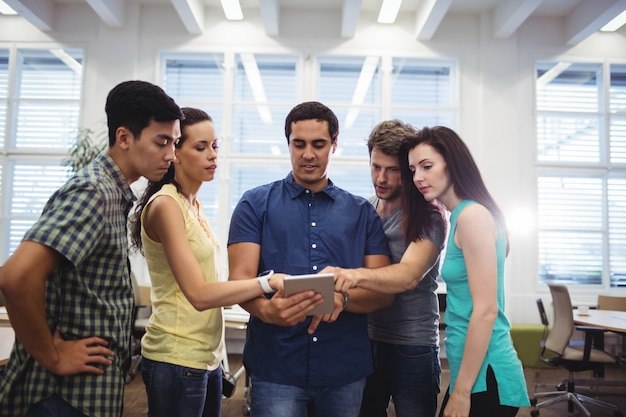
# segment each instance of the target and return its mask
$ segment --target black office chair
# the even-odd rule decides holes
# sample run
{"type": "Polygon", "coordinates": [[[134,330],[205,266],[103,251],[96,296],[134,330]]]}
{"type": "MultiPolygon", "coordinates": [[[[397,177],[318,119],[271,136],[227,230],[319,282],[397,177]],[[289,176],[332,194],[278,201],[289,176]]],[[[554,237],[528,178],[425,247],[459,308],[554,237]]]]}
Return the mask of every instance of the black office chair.
{"type": "Polygon", "coordinates": [[[130,368],[125,378],[127,384],[133,380],[140,367],[142,358],[141,351],[141,338],[145,333],[152,310],[150,301],[149,290],[147,287],[141,287],[137,282],[135,275],[131,271],[131,280],[133,287],[135,301],[135,305],[133,329],[131,335],[131,363],[130,368]]]}
{"type": "MultiPolygon", "coordinates": [[[[588,417],[592,415],[583,404],[584,402],[613,410],[614,417],[624,417],[615,405],[578,393],[575,389],[574,372],[593,370],[594,378],[603,374],[604,364],[617,364],[617,359],[604,351],[593,347],[593,340],[602,335],[603,330],[579,326],[578,329],[585,331],[585,343],[583,347],[570,344],[575,327],[571,302],[567,288],[563,285],[549,284],[550,290],[552,295],[554,311],[554,324],[547,334],[540,358],[542,362],[554,367],[562,366],[569,371],[567,386],[565,391],[558,390],[549,392],[536,392],[530,403],[537,408],[531,411],[531,416],[535,417],[539,415],[539,409],[566,400],[568,404],[568,411],[573,413],[575,405],[588,417]],[[537,397],[545,397],[543,396],[554,397],[537,404],[537,397]]],[[[547,321],[544,308],[542,319],[547,321]]]]}

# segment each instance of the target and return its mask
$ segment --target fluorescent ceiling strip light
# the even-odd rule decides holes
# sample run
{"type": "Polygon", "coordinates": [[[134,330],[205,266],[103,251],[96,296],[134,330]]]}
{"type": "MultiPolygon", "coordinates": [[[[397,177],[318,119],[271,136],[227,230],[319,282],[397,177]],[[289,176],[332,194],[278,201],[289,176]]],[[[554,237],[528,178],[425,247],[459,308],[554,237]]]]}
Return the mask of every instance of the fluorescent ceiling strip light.
{"type": "Polygon", "coordinates": [[[272,119],[271,114],[267,105],[267,99],[264,90],[263,84],[258,66],[253,54],[249,53],[241,53],[240,56],[246,76],[250,85],[256,102],[261,103],[257,106],[259,114],[263,122],[267,124],[272,123],[272,119]]]}
{"type": "Polygon", "coordinates": [[[394,23],[400,8],[402,0],[383,0],[379,13],[378,19],[378,23],[389,24],[394,23]]]}
{"type": "Polygon", "coordinates": [[[242,10],[240,5],[239,0],[221,0],[221,4],[226,17],[229,20],[242,20],[243,18],[242,10]]]}
{"type": "Polygon", "coordinates": [[[601,31],[608,32],[615,31],[617,30],[625,24],[626,24],[626,10],[625,10],[601,28],[601,31]]]}
{"type": "Polygon", "coordinates": [[[81,74],[83,68],[81,63],[80,63],[70,55],[62,49],[50,49],[50,52],[58,58],[70,68],[76,72],[77,74],[81,74]]]}
{"type": "MultiPolygon", "coordinates": [[[[358,106],[363,104],[366,94],[371,84],[373,77],[378,66],[379,57],[375,56],[368,56],[364,61],[354,93],[351,104],[358,106]]],[[[346,125],[349,129],[355,122],[359,112],[359,109],[355,107],[351,107],[346,117],[346,125]]]]}
{"type": "Polygon", "coordinates": [[[539,89],[544,87],[557,77],[564,71],[568,69],[572,64],[568,62],[558,62],[554,67],[547,71],[537,79],[536,84],[539,89]]]}
{"type": "Polygon", "coordinates": [[[9,15],[17,15],[18,13],[3,1],[0,1],[0,14],[9,15]]]}

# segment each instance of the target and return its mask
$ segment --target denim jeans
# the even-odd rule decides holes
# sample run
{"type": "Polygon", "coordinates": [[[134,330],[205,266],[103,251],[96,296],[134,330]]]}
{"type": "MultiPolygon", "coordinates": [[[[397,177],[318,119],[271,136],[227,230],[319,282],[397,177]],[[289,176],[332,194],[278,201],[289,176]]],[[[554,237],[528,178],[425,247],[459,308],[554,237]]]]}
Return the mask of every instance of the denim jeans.
{"type": "Polygon", "coordinates": [[[185,367],[162,362],[158,362],[143,358],[141,365],[142,378],[146,387],[148,402],[148,417],[216,417],[220,415],[221,409],[222,370],[221,366],[215,370],[209,371],[185,367]]]}
{"type": "Polygon", "coordinates": [[[363,390],[365,383],[365,378],[343,386],[335,387],[301,387],[277,384],[260,380],[252,374],[251,379],[252,384],[251,395],[251,415],[257,417],[357,417],[360,407],[363,390]]]}
{"type": "Polygon", "coordinates": [[[41,401],[31,407],[25,417],[86,417],[86,415],[75,408],[56,394],[51,397],[41,401]]]}
{"type": "Polygon", "coordinates": [[[439,347],[424,346],[400,345],[371,341],[374,366],[374,372],[367,379],[361,408],[360,417],[382,417],[387,416],[390,398],[393,398],[396,417],[435,417],[437,409],[437,397],[440,390],[440,376],[441,370],[439,358],[439,347]]]}

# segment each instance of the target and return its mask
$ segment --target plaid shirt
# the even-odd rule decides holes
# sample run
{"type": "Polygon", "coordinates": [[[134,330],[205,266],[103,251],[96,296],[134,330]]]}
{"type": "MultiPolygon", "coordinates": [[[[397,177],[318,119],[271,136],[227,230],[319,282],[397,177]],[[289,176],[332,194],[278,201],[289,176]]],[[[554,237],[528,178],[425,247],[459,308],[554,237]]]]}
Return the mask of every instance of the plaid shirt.
{"type": "Polygon", "coordinates": [[[16,341],[4,378],[0,382],[0,416],[23,415],[34,404],[56,393],[87,415],[94,417],[120,417],[122,412],[124,378],[129,364],[130,335],[133,318],[134,299],[128,268],[127,216],[133,200],[133,195],[123,174],[108,154],[102,153],[88,166],[80,171],[55,193],[47,203],[39,220],[26,234],[24,239],[40,243],[54,249],[65,257],[66,261],[50,274],[46,283],[46,312],[48,325],[52,333],[58,328],[65,340],[98,336],[107,340],[115,355],[112,366],[104,368],[104,375],[98,375],[87,373],[64,377],[52,375],[29,355],[22,344],[16,341]]]}

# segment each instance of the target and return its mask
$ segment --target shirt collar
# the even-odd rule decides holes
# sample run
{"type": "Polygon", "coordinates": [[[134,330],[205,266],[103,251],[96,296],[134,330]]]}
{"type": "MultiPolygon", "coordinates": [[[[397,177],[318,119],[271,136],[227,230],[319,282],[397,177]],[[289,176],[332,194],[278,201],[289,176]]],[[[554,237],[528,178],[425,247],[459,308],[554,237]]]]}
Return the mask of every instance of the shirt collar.
{"type": "MultiPolygon", "coordinates": [[[[307,189],[298,184],[293,177],[292,172],[289,172],[285,178],[284,181],[287,186],[287,189],[291,199],[294,199],[301,195],[307,191],[307,189]]],[[[338,191],[331,179],[328,179],[328,183],[326,187],[320,191],[314,194],[322,196],[325,195],[334,200],[336,197],[338,191]]]]}

